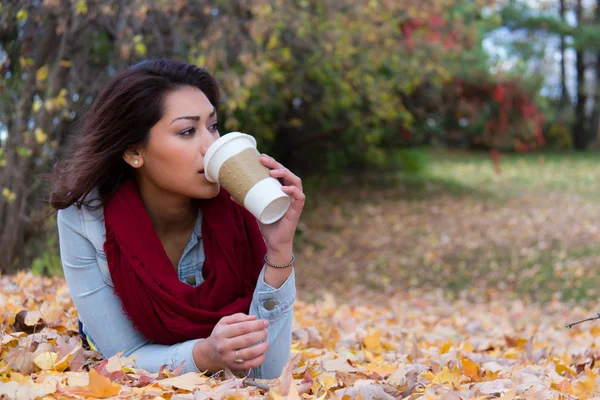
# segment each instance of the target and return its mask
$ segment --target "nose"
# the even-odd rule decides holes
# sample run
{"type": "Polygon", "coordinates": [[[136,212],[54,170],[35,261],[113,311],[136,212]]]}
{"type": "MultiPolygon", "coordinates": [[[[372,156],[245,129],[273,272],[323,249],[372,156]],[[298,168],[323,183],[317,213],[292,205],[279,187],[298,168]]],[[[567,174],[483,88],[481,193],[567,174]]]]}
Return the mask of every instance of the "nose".
{"type": "Polygon", "coordinates": [[[203,157],[205,156],[208,149],[217,139],[218,138],[213,136],[215,135],[210,134],[212,135],[207,135],[205,136],[206,138],[201,145],[200,152],[201,150],[201,154],[203,157]]]}

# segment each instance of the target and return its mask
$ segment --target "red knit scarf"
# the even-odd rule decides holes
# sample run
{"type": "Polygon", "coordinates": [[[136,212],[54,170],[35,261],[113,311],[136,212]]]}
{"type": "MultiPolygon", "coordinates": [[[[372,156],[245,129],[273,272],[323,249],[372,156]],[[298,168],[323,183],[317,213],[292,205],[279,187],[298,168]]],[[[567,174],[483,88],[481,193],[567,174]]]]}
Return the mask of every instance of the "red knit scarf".
{"type": "Polygon", "coordinates": [[[216,323],[223,317],[239,312],[248,313],[256,283],[262,267],[266,247],[256,220],[250,213],[230,200],[229,195],[223,189],[215,199],[201,200],[202,222],[202,239],[206,258],[202,270],[204,282],[195,288],[179,280],[178,275],[166,253],[140,197],[135,181],[129,181],[123,184],[105,206],[106,241],[104,245],[110,272],[117,294],[121,299],[124,310],[136,329],[153,342],[163,344],[173,344],[192,339],[209,337],[216,323]]]}

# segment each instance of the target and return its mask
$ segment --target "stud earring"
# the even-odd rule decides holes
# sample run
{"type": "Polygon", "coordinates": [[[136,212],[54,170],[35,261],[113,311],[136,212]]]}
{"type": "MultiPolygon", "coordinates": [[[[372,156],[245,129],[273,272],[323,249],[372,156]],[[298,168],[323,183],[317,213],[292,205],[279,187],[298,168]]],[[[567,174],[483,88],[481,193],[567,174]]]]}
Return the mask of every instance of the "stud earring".
{"type": "Polygon", "coordinates": [[[133,161],[134,167],[138,167],[139,163],[139,159],[138,161],[137,159],[133,161]]]}

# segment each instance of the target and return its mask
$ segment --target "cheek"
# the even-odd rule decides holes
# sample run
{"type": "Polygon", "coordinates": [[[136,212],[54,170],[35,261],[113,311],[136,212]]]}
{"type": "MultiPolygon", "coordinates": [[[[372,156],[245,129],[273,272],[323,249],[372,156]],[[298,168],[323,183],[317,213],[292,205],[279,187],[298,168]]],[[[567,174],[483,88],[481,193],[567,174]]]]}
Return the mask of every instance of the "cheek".
{"type": "Polygon", "coordinates": [[[181,140],[179,141],[165,141],[161,144],[157,143],[153,146],[149,146],[147,154],[148,162],[148,169],[155,177],[164,177],[176,179],[187,172],[195,172],[195,161],[198,157],[193,145],[181,140]]]}

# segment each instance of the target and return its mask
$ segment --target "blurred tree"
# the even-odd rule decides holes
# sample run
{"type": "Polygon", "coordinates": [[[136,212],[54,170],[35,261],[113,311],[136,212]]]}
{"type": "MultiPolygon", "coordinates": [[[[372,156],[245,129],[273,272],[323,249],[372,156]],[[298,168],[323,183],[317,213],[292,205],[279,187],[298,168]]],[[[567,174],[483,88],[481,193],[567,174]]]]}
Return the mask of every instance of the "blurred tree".
{"type": "Polygon", "coordinates": [[[488,115],[502,123],[498,129],[486,124],[469,127],[469,140],[492,147],[515,146],[516,137],[526,141],[537,136],[536,127],[513,128],[521,119],[505,117],[515,110],[536,110],[521,106],[531,101],[524,89],[493,76],[481,42],[487,30],[498,23],[481,15],[492,0],[371,0],[359,2],[348,0],[172,0],[28,0],[0,2],[0,122],[0,271],[9,272],[20,266],[27,266],[53,242],[43,237],[55,227],[44,219],[49,212],[39,174],[49,171],[56,157],[64,153],[70,128],[112,74],[145,57],[174,57],[205,67],[216,76],[223,90],[222,131],[240,130],[256,135],[262,150],[271,153],[292,169],[322,173],[351,167],[361,168],[387,160],[391,150],[416,144],[448,139],[448,128],[459,114],[454,106],[462,93],[447,88],[475,84],[490,85],[481,92],[483,99],[470,98],[465,102],[487,104],[488,115]],[[506,90],[506,97],[494,97],[498,84],[506,90]]]}
{"type": "MultiPolygon", "coordinates": [[[[41,249],[24,245],[34,238],[40,238],[49,225],[43,222],[49,212],[39,175],[49,171],[54,159],[64,151],[68,129],[106,81],[114,72],[143,57],[172,56],[180,44],[174,26],[182,30],[192,24],[198,27],[207,27],[213,21],[205,2],[170,2],[167,6],[159,1],[136,1],[136,8],[125,0],[96,1],[84,0],[5,1],[0,4],[0,82],[0,236],[0,272],[9,272],[20,265],[28,265],[41,249]]],[[[202,35],[202,28],[195,28],[194,32],[202,35]]]]}
{"type": "MultiPolygon", "coordinates": [[[[576,101],[572,108],[574,116],[571,131],[574,147],[579,150],[585,150],[597,136],[600,120],[600,107],[598,103],[600,92],[600,12],[596,1],[594,16],[582,0],[574,0],[573,6],[576,25],[571,25],[562,16],[569,8],[569,4],[562,0],[558,4],[558,15],[535,8],[523,1],[511,0],[502,8],[501,13],[504,24],[512,30],[544,31],[556,35],[560,38],[564,48],[573,48],[576,53],[576,59],[575,66],[577,78],[576,89],[576,101]],[[591,68],[595,75],[595,84],[592,90],[586,83],[586,71],[591,68]],[[566,44],[563,38],[569,35],[573,40],[566,44]],[[593,61],[588,61],[586,56],[592,56],[593,61]],[[594,95],[590,95],[593,91],[594,95]]],[[[566,93],[566,85],[563,85],[563,93],[566,93]]],[[[561,78],[564,79],[564,72],[561,72],[561,78]]]]}

